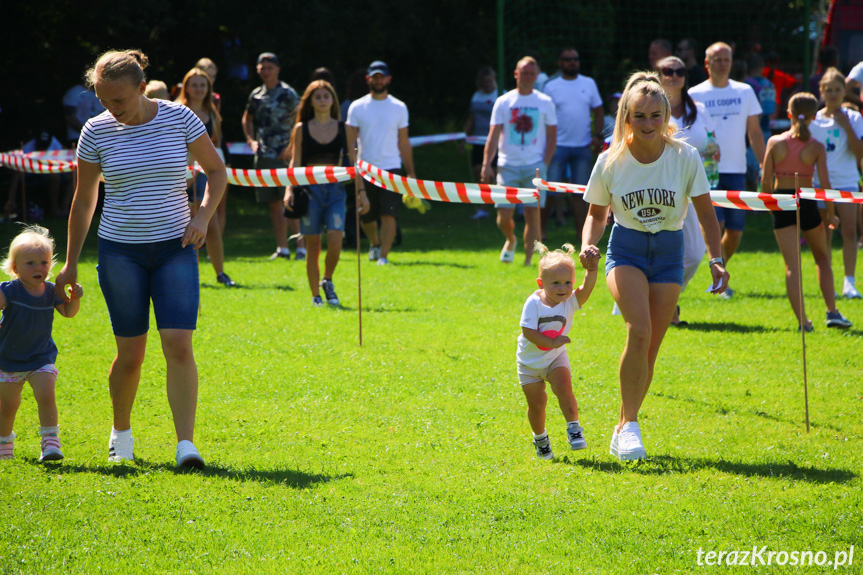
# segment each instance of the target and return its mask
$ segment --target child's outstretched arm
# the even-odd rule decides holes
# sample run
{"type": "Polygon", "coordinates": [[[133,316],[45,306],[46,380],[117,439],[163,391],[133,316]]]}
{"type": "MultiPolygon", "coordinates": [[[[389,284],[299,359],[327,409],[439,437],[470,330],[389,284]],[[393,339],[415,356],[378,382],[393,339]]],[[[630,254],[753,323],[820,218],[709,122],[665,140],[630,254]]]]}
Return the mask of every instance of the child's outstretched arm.
{"type": "MultiPolygon", "coordinates": [[[[582,285],[576,288],[574,295],[579,303],[579,307],[583,307],[589,298],[595,286],[598,272],[597,273],[598,265],[597,266],[586,270],[582,285]]],[[[598,260],[598,254],[597,256],[597,262],[598,260]]]]}
{"type": "Polygon", "coordinates": [[[64,302],[56,306],[57,311],[63,316],[69,318],[74,317],[78,312],[80,308],[80,300],[83,296],[83,289],[81,285],[77,283],[71,286],[71,292],[69,302],[64,302]]]}
{"type": "Polygon", "coordinates": [[[558,348],[571,342],[570,337],[563,335],[558,335],[557,337],[553,338],[543,335],[540,331],[524,327],[522,327],[522,333],[526,339],[538,347],[543,348],[558,348]]]}

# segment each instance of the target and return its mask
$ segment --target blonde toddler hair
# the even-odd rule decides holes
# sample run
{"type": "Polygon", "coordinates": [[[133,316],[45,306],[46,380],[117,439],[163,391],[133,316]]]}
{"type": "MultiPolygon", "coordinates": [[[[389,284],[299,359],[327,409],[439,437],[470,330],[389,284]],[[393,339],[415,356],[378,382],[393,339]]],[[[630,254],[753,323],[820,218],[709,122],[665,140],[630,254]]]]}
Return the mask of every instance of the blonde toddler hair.
{"type": "Polygon", "coordinates": [[[534,251],[540,255],[539,264],[539,272],[541,277],[543,271],[554,268],[560,265],[565,265],[571,267],[575,271],[575,264],[572,258],[576,251],[573,245],[568,243],[564,244],[562,249],[551,250],[537,239],[534,244],[534,251]]]}
{"type": "Polygon", "coordinates": [[[24,228],[22,232],[14,238],[10,245],[7,258],[2,263],[2,270],[9,276],[16,279],[18,276],[13,267],[15,259],[24,249],[31,248],[40,249],[51,255],[50,256],[52,268],[54,263],[54,252],[55,244],[53,239],[50,235],[49,230],[37,225],[31,225],[24,228]]]}

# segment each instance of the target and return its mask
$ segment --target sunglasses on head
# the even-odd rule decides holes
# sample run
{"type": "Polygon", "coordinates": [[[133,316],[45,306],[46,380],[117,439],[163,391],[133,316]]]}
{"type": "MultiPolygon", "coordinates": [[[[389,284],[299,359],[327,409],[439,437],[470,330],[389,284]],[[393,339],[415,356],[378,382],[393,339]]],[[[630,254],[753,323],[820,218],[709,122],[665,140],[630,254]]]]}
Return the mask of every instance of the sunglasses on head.
{"type": "Polygon", "coordinates": [[[685,68],[678,68],[676,69],[668,67],[660,69],[663,76],[671,77],[675,75],[682,78],[686,76],[687,72],[685,68]]]}

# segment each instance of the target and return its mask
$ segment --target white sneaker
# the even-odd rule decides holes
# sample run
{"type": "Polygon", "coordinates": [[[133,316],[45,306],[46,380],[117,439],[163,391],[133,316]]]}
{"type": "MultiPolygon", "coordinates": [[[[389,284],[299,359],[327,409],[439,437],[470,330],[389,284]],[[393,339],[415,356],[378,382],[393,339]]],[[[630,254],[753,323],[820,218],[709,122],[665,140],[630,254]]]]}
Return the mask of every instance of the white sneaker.
{"type": "Polygon", "coordinates": [[[377,261],[380,257],[380,246],[371,246],[369,250],[368,257],[368,261],[377,261]]]}
{"type": "Polygon", "coordinates": [[[390,263],[387,258],[383,257],[380,257],[377,261],[377,265],[382,266],[387,265],[390,263]]]}
{"type": "Polygon", "coordinates": [[[854,278],[850,276],[845,276],[843,283],[843,297],[847,299],[863,299],[860,293],[856,288],[854,278]]]}
{"type": "Polygon", "coordinates": [[[584,431],[582,427],[576,423],[567,427],[567,436],[572,450],[579,450],[587,448],[587,443],[583,433],[584,431]]]}
{"type": "Polygon", "coordinates": [[[126,460],[130,461],[134,461],[133,448],[134,440],[130,432],[119,436],[115,435],[112,431],[109,441],[109,460],[113,462],[118,462],[126,460]]]}
{"type": "Polygon", "coordinates": [[[626,461],[642,459],[646,457],[646,453],[642,441],[639,426],[637,422],[627,422],[620,430],[617,443],[618,458],[622,461],[626,461]]]}
{"type": "Polygon", "coordinates": [[[517,237],[512,249],[513,250],[506,250],[506,242],[502,249],[500,255],[500,261],[506,263],[510,263],[514,262],[515,254],[518,244],[517,237]]]}
{"type": "Polygon", "coordinates": [[[471,218],[472,220],[476,220],[483,219],[489,217],[489,213],[484,210],[480,208],[479,207],[471,218]]]}
{"type": "Polygon", "coordinates": [[[618,449],[618,445],[619,435],[618,425],[615,425],[612,436],[611,440],[609,453],[616,458],[619,457],[618,449]]]}
{"type": "Polygon", "coordinates": [[[190,468],[203,469],[205,465],[204,461],[191,441],[187,440],[182,440],[177,445],[176,457],[177,467],[181,469],[188,469],[190,468]]]}

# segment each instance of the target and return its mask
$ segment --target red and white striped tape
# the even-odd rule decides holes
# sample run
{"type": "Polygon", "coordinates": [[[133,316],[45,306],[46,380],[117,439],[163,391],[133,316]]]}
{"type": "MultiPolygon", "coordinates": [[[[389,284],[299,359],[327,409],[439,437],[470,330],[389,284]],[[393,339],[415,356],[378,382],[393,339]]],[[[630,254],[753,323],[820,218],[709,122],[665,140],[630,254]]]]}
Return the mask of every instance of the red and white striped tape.
{"type": "Polygon", "coordinates": [[[778,195],[746,191],[710,190],[710,197],[715,206],[753,211],[796,211],[796,198],[792,195],[778,194],[778,195]]]}
{"type": "Polygon", "coordinates": [[[822,200],[843,203],[863,203],[863,193],[823,189],[807,188],[801,188],[800,193],[801,198],[815,200],[822,200]]]}
{"type": "Polygon", "coordinates": [[[547,191],[554,192],[571,193],[584,194],[586,190],[586,186],[559,182],[548,182],[539,178],[534,178],[532,182],[535,185],[537,189],[547,191]]]}
{"type": "Polygon", "coordinates": [[[536,202],[539,195],[536,190],[483,184],[474,184],[412,179],[390,173],[361,160],[356,165],[360,174],[366,181],[390,191],[429,200],[456,203],[497,204],[512,204],[536,202]]]}
{"type": "MultiPolygon", "coordinates": [[[[227,169],[228,183],[239,186],[252,187],[276,187],[290,185],[306,185],[345,182],[352,180],[355,176],[355,168],[336,166],[315,166],[311,167],[287,168],[267,170],[253,170],[227,169]]],[[[195,169],[200,172],[204,171],[196,164],[195,169]]]]}
{"type": "Polygon", "coordinates": [[[0,164],[19,172],[42,174],[48,174],[72,172],[75,168],[75,162],[56,161],[33,159],[20,155],[0,153],[0,164]]]}
{"type": "MultiPolygon", "coordinates": [[[[67,161],[67,162],[76,160],[76,155],[75,150],[69,149],[65,149],[61,150],[56,150],[36,151],[22,155],[26,157],[34,159],[48,159],[58,161],[67,161]]],[[[14,153],[20,153],[20,151],[15,151],[14,153]]]]}

